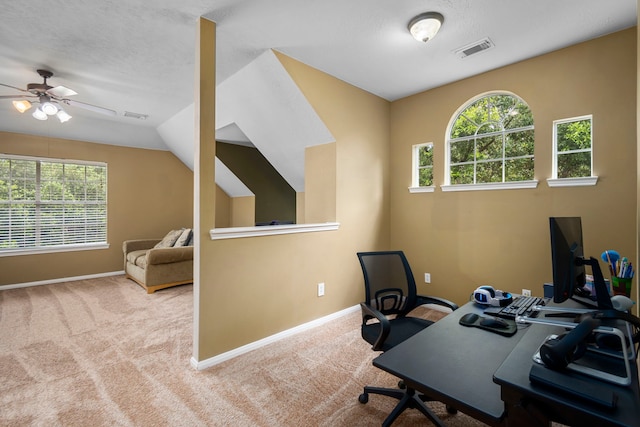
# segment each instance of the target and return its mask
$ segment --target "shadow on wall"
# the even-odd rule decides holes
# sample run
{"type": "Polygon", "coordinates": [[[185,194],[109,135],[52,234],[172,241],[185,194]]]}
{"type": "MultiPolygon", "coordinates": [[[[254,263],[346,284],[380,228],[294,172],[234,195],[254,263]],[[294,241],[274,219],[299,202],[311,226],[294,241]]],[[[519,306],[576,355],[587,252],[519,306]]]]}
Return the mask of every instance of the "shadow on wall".
{"type": "Polygon", "coordinates": [[[216,155],[255,195],[255,225],[292,224],[296,222],[296,192],[278,172],[256,148],[216,141],[216,155]]]}

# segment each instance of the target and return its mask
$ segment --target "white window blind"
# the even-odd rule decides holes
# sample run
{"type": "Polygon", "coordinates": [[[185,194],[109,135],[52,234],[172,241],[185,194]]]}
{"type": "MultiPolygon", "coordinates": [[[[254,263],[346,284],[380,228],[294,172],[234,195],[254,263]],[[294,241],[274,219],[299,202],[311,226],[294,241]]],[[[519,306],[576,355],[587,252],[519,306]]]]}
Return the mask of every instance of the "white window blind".
{"type": "Polygon", "coordinates": [[[33,158],[16,156],[0,155],[0,252],[43,248],[72,247],[102,243],[106,243],[107,221],[107,165],[103,163],[33,158]]]}

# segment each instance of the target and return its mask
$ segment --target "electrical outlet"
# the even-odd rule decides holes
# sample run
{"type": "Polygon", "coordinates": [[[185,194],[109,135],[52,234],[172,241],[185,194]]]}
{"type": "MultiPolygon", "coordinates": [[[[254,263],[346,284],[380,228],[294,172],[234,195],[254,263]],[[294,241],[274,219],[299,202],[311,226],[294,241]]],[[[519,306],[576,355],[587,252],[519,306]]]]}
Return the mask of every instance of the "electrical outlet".
{"type": "Polygon", "coordinates": [[[530,297],[531,295],[531,290],[527,289],[522,289],[522,295],[526,297],[530,297]]]}
{"type": "Polygon", "coordinates": [[[431,277],[430,273],[425,273],[424,275],[424,279],[425,283],[431,283],[431,277]]]}
{"type": "Polygon", "coordinates": [[[318,283],[317,287],[317,291],[318,297],[324,296],[325,292],[325,284],[323,281],[322,283],[318,283]]]}

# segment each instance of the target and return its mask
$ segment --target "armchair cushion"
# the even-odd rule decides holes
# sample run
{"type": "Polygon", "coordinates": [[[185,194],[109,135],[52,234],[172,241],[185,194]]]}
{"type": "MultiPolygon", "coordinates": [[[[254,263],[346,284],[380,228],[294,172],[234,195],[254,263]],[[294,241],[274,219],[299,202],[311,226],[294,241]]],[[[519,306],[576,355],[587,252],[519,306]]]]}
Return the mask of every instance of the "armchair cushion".
{"type": "Polygon", "coordinates": [[[193,231],[189,228],[187,228],[182,230],[182,232],[178,238],[173,245],[175,247],[180,247],[189,245],[190,241],[191,240],[193,231]]]}
{"type": "Polygon", "coordinates": [[[179,229],[177,230],[172,230],[164,236],[164,238],[153,247],[155,248],[161,248],[172,247],[181,235],[183,231],[183,229],[179,229]]]}

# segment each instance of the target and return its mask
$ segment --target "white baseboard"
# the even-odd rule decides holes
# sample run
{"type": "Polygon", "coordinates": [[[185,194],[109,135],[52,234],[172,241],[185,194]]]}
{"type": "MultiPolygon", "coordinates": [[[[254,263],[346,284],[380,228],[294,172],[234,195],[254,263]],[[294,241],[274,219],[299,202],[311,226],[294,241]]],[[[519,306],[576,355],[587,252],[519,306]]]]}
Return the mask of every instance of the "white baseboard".
{"type": "Polygon", "coordinates": [[[206,369],[241,355],[301,332],[306,331],[359,310],[361,309],[359,304],[300,325],[295,327],[270,336],[221,354],[202,361],[197,361],[193,356],[190,361],[191,366],[198,370],[206,369]]]}
{"type": "Polygon", "coordinates": [[[125,274],[124,270],[122,271],[110,272],[87,275],[81,276],[69,277],[39,281],[5,285],[0,285],[0,290],[4,290],[11,289],[21,288],[44,285],[73,281],[80,280],[84,280],[105,277],[120,275],[125,274]]]}

